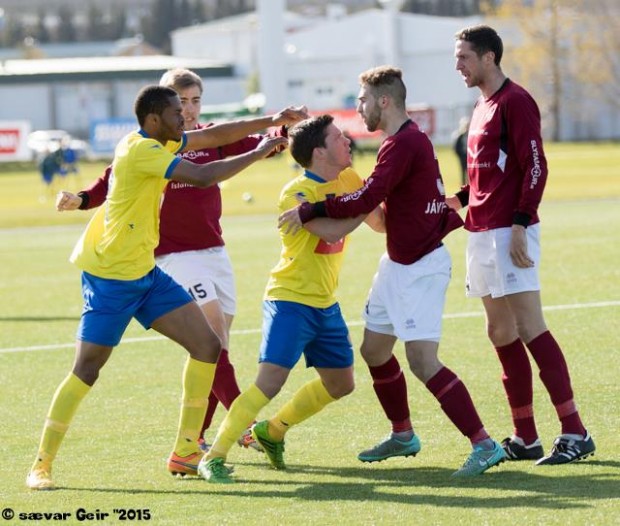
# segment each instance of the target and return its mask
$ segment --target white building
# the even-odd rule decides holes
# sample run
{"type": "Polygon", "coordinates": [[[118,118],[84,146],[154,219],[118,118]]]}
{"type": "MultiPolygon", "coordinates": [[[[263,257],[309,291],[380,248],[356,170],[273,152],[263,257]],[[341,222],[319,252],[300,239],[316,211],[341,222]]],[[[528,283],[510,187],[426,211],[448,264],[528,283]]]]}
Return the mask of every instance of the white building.
{"type": "MultiPolygon", "coordinates": [[[[437,143],[449,143],[451,134],[461,116],[468,114],[477,94],[465,88],[461,80],[454,70],[454,33],[473,20],[397,13],[388,10],[372,9],[349,15],[341,9],[331,9],[327,18],[311,19],[286,12],[283,17],[284,29],[284,61],[283,76],[285,98],[283,104],[306,104],[312,111],[326,111],[354,107],[359,88],[358,75],[364,70],[377,65],[392,64],[402,68],[408,91],[407,104],[412,107],[431,107],[434,111],[433,137],[437,143]]],[[[172,35],[173,55],[203,57],[233,64],[236,72],[242,77],[259,75],[259,14],[253,13],[174,31],[172,35]]],[[[272,110],[281,106],[270,102],[270,93],[266,91],[267,109],[272,110]]],[[[272,49],[267,53],[277,53],[278,49],[272,49]]]]}

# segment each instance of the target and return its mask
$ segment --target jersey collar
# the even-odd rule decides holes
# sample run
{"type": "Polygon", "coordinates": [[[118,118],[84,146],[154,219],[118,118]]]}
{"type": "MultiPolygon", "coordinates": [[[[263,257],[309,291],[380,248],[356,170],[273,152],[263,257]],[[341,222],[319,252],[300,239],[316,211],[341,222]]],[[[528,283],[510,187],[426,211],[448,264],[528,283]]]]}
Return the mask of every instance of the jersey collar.
{"type": "Polygon", "coordinates": [[[321,183],[325,183],[328,182],[316,174],[307,170],[304,171],[304,176],[316,182],[321,183]]]}

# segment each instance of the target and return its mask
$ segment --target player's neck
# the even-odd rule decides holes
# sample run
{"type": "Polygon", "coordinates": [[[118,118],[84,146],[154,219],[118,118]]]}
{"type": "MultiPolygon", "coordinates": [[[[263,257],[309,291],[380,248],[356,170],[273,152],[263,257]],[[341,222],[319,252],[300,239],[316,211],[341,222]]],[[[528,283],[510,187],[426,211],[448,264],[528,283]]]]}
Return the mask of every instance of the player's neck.
{"type": "Polygon", "coordinates": [[[410,119],[409,116],[405,110],[399,110],[388,116],[382,129],[389,137],[395,134],[400,130],[404,123],[410,119]]]}
{"type": "Polygon", "coordinates": [[[495,69],[492,73],[488,74],[483,83],[482,82],[479,86],[481,93],[485,99],[488,99],[494,95],[501,87],[505,83],[506,77],[500,69],[495,69]]]}

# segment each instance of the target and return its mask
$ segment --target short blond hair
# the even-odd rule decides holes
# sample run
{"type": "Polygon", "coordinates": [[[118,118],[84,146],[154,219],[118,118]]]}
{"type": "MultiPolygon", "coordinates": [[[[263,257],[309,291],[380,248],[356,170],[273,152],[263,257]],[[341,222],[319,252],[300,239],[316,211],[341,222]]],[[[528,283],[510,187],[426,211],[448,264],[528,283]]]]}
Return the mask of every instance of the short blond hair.
{"type": "Polygon", "coordinates": [[[381,96],[386,95],[393,99],[396,106],[404,109],[406,105],[406,88],[402,79],[402,70],[392,66],[386,65],[370,68],[359,75],[359,81],[361,85],[369,86],[374,96],[381,96]]]}
{"type": "Polygon", "coordinates": [[[190,70],[181,68],[176,68],[167,71],[163,74],[158,85],[171,88],[178,92],[197,85],[202,95],[203,90],[203,86],[201,78],[197,74],[190,70]]]}

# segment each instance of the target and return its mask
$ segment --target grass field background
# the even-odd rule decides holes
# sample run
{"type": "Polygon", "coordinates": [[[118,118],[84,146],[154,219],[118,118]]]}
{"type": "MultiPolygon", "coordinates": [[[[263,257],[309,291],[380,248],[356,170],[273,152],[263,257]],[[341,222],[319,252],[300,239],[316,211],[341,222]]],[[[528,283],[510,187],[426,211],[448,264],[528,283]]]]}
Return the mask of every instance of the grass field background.
{"type": "MultiPolygon", "coordinates": [[[[110,513],[105,523],[119,522],[115,509],[149,510],[154,524],[441,524],[618,524],[620,515],[620,445],[617,378],[620,313],[619,227],[620,223],[620,148],[618,144],[548,145],[547,151],[551,174],[541,211],[543,252],[541,275],[547,322],[564,349],[570,367],[577,403],[597,445],[596,457],[561,468],[534,467],[531,463],[505,463],[474,480],[454,480],[449,477],[469,453],[469,444],[447,420],[433,397],[407,372],[412,419],[423,444],[419,456],[367,465],[357,462],[356,454],[389,433],[362,359],[356,356],[356,392],[288,433],[286,457],[289,468],[285,473],[269,470],[264,458],[255,452],[234,448],[229,456],[239,482],[229,487],[211,486],[201,480],[175,480],[167,474],[164,464],[175,436],[184,350],[133,323],[75,418],[53,469],[59,491],[30,493],[24,485],[52,394],[72,364],[75,332],[81,309],[79,271],[66,260],[90,213],[54,213],[51,199],[40,200],[42,189],[37,172],[18,166],[0,172],[0,407],[2,466],[0,481],[0,509],[11,508],[17,513],[69,512],[73,524],[77,508],[110,513]]],[[[260,335],[261,296],[269,271],[279,254],[274,202],[281,186],[294,174],[287,157],[260,162],[223,187],[225,209],[224,230],[238,285],[238,312],[233,328],[231,354],[242,389],[254,379],[260,335]],[[246,191],[255,197],[249,205],[240,197],[246,191]]],[[[499,363],[486,339],[480,302],[463,298],[465,232],[459,230],[446,239],[454,264],[445,315],[441,357],[466,383],[489,432],[498,440],[511,433],[509,413],[501,383],[499,363]]],[[[352,235],[338,294],[357,349],[363,334],[360,313],[385,240],[364,226],[352,235]]],[[[559,430],[556,415],[539,380],[535,378],[535,404],[539,431],[547,451],[559,430]]],[[[261,414],[268,418],[314,372],[298,366],[280,395],[261,414]]],[[[438,150],[448,192],[457,189],[457,168],[450,150],[438,150]]],[[[101,173],[102,164],[83,164],[81,181],[64,181],[73,191],[101,173]]],[[[367,176],[374,159],[369,154],[355,159],[355,168],[367,176]]],[[[220,423],[224,412],[217,410],[215,422],[220,423]]],[[[401,345],[396,353],[405,367],[401,345]]]]}

